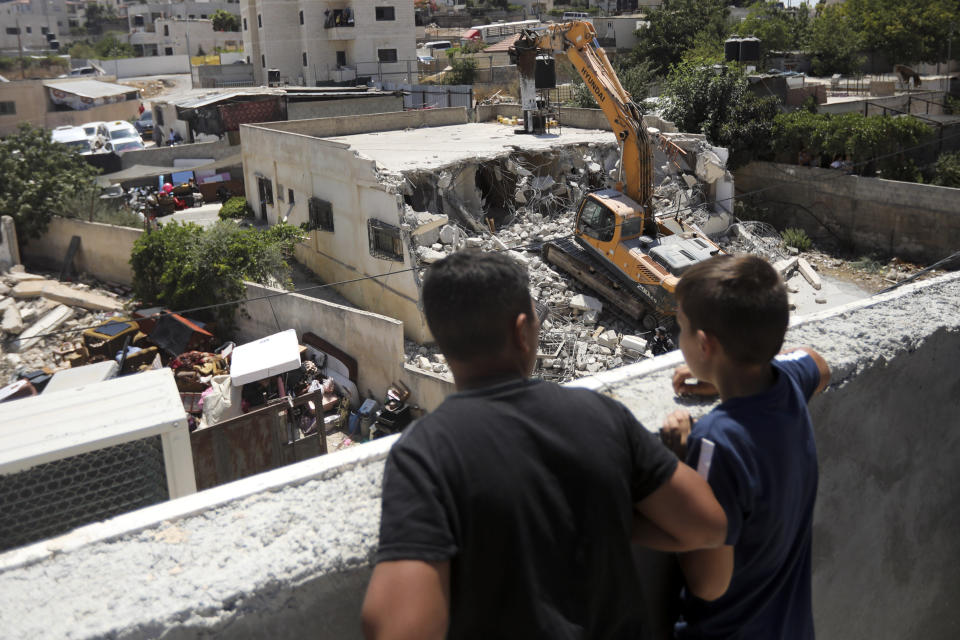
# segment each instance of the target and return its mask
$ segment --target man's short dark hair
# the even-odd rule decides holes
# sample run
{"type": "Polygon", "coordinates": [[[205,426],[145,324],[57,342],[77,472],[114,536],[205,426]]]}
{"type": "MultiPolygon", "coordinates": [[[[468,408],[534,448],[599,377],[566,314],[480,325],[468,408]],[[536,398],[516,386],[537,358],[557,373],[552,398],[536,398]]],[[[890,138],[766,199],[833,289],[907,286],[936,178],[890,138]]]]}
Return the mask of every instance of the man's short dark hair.
{"type": "Polygon", "coordinates": [[[427,273],[422,291],[424,310],[429,327],[439,347],[447,357],[462,361],[468,361],[479,356],[496,354],[506,346],[518,314],[531,312],[528,271],[513,259],[500,253],[467,250],[454,253],[432,265],[427,273]]]}
{"type": "Polygon", "coordinates": [[[780,276],[766,260],[756,256],[717,256],[692,267],[683,275],[676,289],[676,297],[693,330],[701,330],[715,337],[732,360],[745,364],[760,364],[770,361],[781,349],[789,320],[789,312],[786,288],[780,276]]]}

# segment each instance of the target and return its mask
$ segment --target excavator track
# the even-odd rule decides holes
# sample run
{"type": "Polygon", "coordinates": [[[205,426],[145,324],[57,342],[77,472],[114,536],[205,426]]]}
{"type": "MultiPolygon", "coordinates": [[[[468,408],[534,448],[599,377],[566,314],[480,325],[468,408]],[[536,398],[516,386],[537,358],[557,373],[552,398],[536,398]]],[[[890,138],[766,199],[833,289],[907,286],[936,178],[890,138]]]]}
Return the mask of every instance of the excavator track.
{"type": "Polygon", "coordinates": [[[619,310],[626,318],[649,330],[661,325],[672,326],[674,321],[663,290],[651,291],[649,287],[631,281],[624,275],[611,269],[592,253],[570,238],[562,238],[544,243],[541,252],[542,258],[548,263],[556,266],[596,293],[619,310]]]}

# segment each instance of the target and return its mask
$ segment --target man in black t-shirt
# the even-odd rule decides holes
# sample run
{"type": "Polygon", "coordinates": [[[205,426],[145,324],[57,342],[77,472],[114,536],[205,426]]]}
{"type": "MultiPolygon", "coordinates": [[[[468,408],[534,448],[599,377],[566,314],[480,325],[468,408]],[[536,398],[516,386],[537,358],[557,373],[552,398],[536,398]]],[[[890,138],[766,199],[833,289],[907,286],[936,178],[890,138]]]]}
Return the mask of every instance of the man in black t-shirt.
{"type": "Polygon", "coordinates": [[[705,481],[666,450],[619,403],[595,393],[528,379],[536,360],[539,325],[529,294],[527,272],[509,257],[496,253],[458,252],[432,266],[422,289],[427,322],[449,365],[458,389],[433,412],[407,429],[392,449],[385,468],[379,551],[362,612],[367,638],[638,638],[641,632],[639,579],[633,568],[630,538],[661,550],[682,551],[722,545],[726,531],[726,518],[705,481]]]}

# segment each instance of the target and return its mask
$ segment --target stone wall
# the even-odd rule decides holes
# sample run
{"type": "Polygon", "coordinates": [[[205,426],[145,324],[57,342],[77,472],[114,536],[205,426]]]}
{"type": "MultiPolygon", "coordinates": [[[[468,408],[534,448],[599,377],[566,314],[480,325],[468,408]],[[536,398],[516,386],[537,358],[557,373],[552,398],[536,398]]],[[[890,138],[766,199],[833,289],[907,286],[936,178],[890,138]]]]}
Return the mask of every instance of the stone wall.
{"type": "Polygon", "coordinates": [[[932,262],[943,258],[960,248],[960,210],[957,206],[960,189],[844,175],[834,170],[775,163],[755,162],[734,172],[739,193],[762,191],[756,197],[768,205],[769,223],[780,229],[791,227],[804,228],[813,240],[838,240],[861,254],[878,253],[923,262],[932,262]]]}
{"type": "Polygon", "coordinates": [[[403,95],[382,95],[373,97],[330,100],[296,102],[288,101],[287,114],[289,120],[336,117],[346,117],[370,114],[377,114],[403,111],[403,95]]]}
{"type": "MultiPolygon", "coordinates": [[[[10,585],[0,603],[0,624],[11,637],[129,638],[276,637],[360,638],[359,611],[377,537],[383,461],[395,438],[388,438],[265,473],[76,530],[70,534],[0,555],[0,584],[10,585]]],[[[954,605],[960,598],[954,569],[960,561],[960,470],[954,455],[960,445],[954,409],[960,389],[951,359],[960,347],[960,316],[955,312],[960,293],[960,274],[951,274],[793,322],[787,344],[810,344],[824,355],[834,371],[831,386],[811,403],[820,460],[820,486],[815,516],[813,585],[816,628],[820,637],[862,640],[958,637],[960,624],[954,605]]],[[[670,375],[680,359],[676,353],[578,381],[623,401],[649,427],[657,427],[665,414],[681,405],[702,416],[711,406],[678,401],[671,392],[670,375]]],[[[649,594],[644,605],[658,638],[665,638],[664,605],[674,594],[665,556],[646,553],[637,556],[649,594]]]]}
{"type": "Polygon", "coordinates": [[[130,255],[135,241],[143,231],[139,229],[58,217],[53,217],[45,235],[38,239],[31,239],[25,244],[21,241],[21,253],[26,265],[58,270],[62,267],[72,236],[79,236],[82,242],[74,259],[75,271],[85,273],[104,281],[127,285],[132,283],[132,271],[129,264],[130,255]]]}
{"type": "Polygon", "coordinates": [[[456,124],[463,124],[467,122],[466,109],[461,107],[394,112],[356,116],[343,116],[328,118],[322,118],[241,126],[241,135],[252,127],[305,135],[321,138],[400,129],[425,126],[440,126],[456,124]]]}

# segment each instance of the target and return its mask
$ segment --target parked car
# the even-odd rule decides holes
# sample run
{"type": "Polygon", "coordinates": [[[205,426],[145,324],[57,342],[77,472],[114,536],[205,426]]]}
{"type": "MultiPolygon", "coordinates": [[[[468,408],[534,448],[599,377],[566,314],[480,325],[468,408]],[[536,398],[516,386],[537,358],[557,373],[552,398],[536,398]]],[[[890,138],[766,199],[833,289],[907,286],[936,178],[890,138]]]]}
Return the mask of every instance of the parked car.
{"type": "Polygon", "coordinates": [[[95,148],[93,142],[86,134],[83,128],[78,126],[65,125],[55,128],[51,133],[51,138],[54,142],[58,142],[78,151],[82,155],[88,155],[94,152],[95,148]]]}
{"type": "Polygon", "coordinates": [[[103,124],[102,130],[106,130],[101,133],[105,140],[116,143],[122,140],[133,139],[140,141],[140,134],[136,128],[131,123],[124,121],[111,121],[103,124]]]}
{"type": "Polygon", "coordinates": [[[79,125],[83,130],[85,134],[90,141],[92,147],[95,153],[102,152],[105,140],[100,131],[100,126],[106,124],[102,122],[90,122],[79,125]]]}
{"type": "Polygon", "coordinates": [[[152,137],[153,133],[153,119],[151,110],[145,110],[140,116],[137,121],[134,122],[134,126],[141,136],[142,137],[152,137]]]}
{"type": "Polygon", "coordinates": [[[127,151],[136,150],[141,150],[145,148],[144,143],[138,138],[122,138],[124,139],[114,140],[106,143],[105,148],[106,150],[121,154],[127,151]]]}

